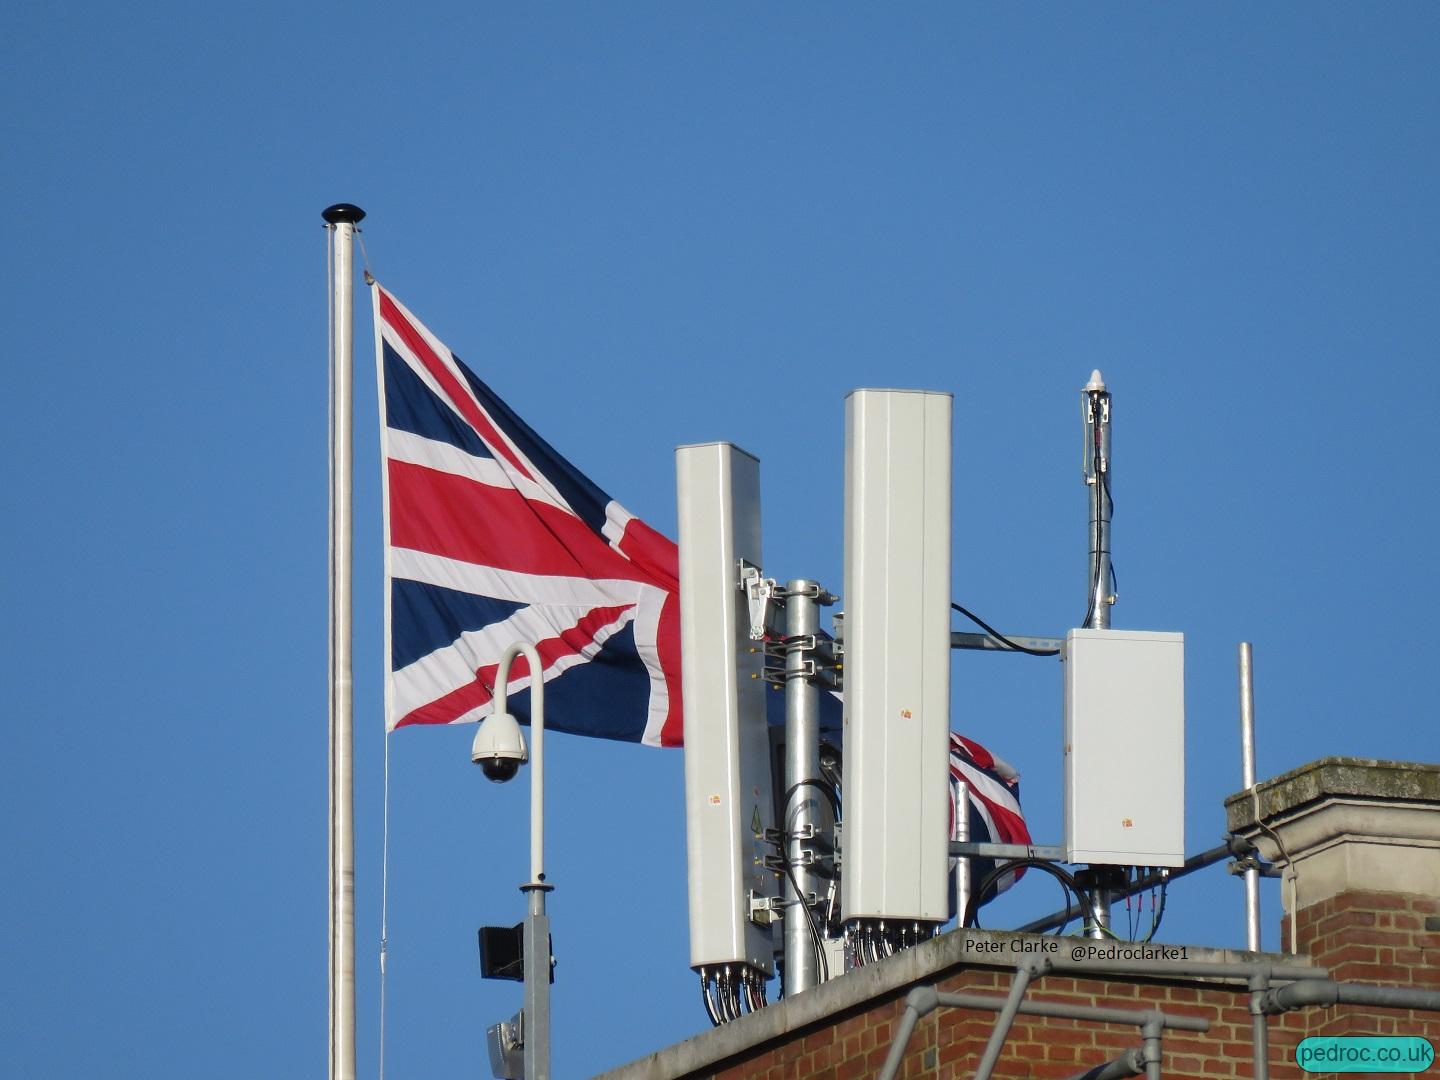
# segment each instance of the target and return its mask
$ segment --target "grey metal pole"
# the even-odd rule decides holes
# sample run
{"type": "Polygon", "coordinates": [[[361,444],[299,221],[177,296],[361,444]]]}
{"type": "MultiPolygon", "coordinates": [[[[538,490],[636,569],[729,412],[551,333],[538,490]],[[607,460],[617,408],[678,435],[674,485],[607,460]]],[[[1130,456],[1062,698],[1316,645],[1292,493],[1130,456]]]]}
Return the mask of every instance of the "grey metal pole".
{"type": "MultiPolygon", "coordinates": [[[[1062,1002],[1030,1001],[1020,1002],[1017,1010],[1019,1014],[1045,1017],[1130,1025],[1141,1028],[1154,1014],[1154,1010],[1131,1010],[1079,1005],[1062,1002]]],[[[1005,1008],[1008,998],[977,994],[938,993],[935,1002],[940,1006],[990,1010],[998,1013],[1005,1008]]],[[[1160,1013],[1164,1028],[1204,1033],[1210,1029],[1210,1023],[1208,1019],[1160,1013]]]]}
{"type": "MultiPolygon", "coordinates": [[[[1111,398],[1101,373],[1097,368],[1083,390],[1083,411],[1085,440],[1084,471],[1089,490],[1089,518],[1088,607],[1086,626],[1095,629],[1110,629],[1110,611],[1113,600],[1110,571],[1112,502],[1110,493],[1111,451],[1111,398]]],[[[1091,895],[1094,918],[1087,935],[1095,940],[1109,937],[1112,897],[1110,886],[1097,884],[1091,895]]]]}
{"type": "MultiPolygon", "coordinates": [[[[893,1080],[897,1075],[910,1039],[922,1014],[907,1001],[885,1060],[876,1080],[893,1080]]],[[[934,990],[930,987],[930,993],[934,995],[934,990]]]]}
{"type": "Polygon", "coordinates": [[[1250,995],[1249,1008],[1252,1015],[1252,1042],[1253,1080],[1269,1080],[1269,1043],[1268,1018],[1263,1009],[1268,992],[1271,972],[1263,966],[1249,978],[1250,995]]]}
{"type": "Polygon", "coordinates": [[[541,882],[530,882],[520,887],[528,895],[528,909],[523,931],[524,965],[524,1001],[523,1044],[524,1073],[526,1080],[550,1080],[550,925],[546,911],[545,894],[553,887],[541,882]]]}
{"type": "Polygon", "coordinates": [[[1161,1080],[1163,1054],[1162,1043],[1165,1015],[1157,1009],[1150,1014],[1141,1027],[1145,1075],[1148,1080],[1161,1080]]]}
{"type": "Polygon", "coordinates": [[[1099,1066],[1073,1076],[1068,1080],[1119,1080],[1123,1078],[1138,1075],[1145,1071],[1144,1050],[1132,1049],[1127,1051],[1119,1057],[1099,1066]]]}
{"type": "Polygon", "coordinates": [[[510,669],[515,656],[523,654],[528,661],[530,676],[531,712],[529,751],[531,790],[530,879],[519,888],[528,896],[527,913],[523,929],[524,1020],[523,1025],[523,1059],[525,1080],[550,1080],[550,987],[551,965],[550,930],[545,897],[554,887],[545,880],[543,857],[544,819],[544,670],[537,650],[529,643],[511,643],[502,654],[496,675],[494,713],[503,713],[507,710],[510,669]]]}
{"type": "Polygon", "coordinates": [[[1091,909],[1092,919],[1086,936],[1092,939],[1103,940],[1110,936],[1112,896],[1112,890],[1107,887],[1098,885],[1091,891],[1091,909]]]}
{"type": "Polygon", "coordinates": [[[1126,875],[1119,867],[1091,865],[1076,875],[1089,901],[1088,917],[1084,923],[1086,936],[1092,939],[1105,939],[1110,937],[1111,908],[1117,896],[1126,895],[1126,875]]]}
{"type": "Polygon", "coordinates": [[[806,903],[806,894],[817,891],[814,874],[806,862],[806,852],[815,850],[812,839],[821,821],[818,811],[819,749],[819,690],[806,669],[812,662],[806,651],[794,646],[793,639],[817,634],[819,585],[811,580],[797,579],[787,582],[785,604],[786,636],[791,643],[786,653],[785,699],[786,715],[785,785],[787,794],[785,810],[786,854],[794,877],[787,876],[784,933],[784,993],[787,998],[811,988],[818,982],[818,966],[806,903]]]}
{"type": "Polygon", "coordinates": [[[329,1080],[354,1080],[355,1074],[355,976],[352,602],[353,540],[353,239],[356,226],[366,215],[357,206],[341,203],[321,212],[331,233],[330,304],[329,599],[329,1080]]]}
{"type": "Polygon", "coordinates": [[[1358,1005],[1362,1006],[1440,1012],[1440,991],[1406,987],[1385,987],[1366,984],[1337,983],[1328,979],[1312,981],[1304,984],[1296,983],[1268,991],[1265,997],[1266,1010],[1287,1011],[1307,1006],[1358,1005]]]}
{"type": "Polygon", "coordinates": [[[976,1071],[975,1080],[989,1080],[999,1057],[1032,978],[1049,970],[1048,959],[1038,958],[1025,961],[1017,967],[1010,992],[998,1016],[976,1071]]]}
{"type": "MultiPolygon", "coordinates": [[[[1239,686],[1242,765],[1242,786],[1247,791],[1253,789],[1256,783],[1256,755],[1254,721],[1253,652],[1251,642],[1242,642],[1239,646],[1239,686]]],[[[1261,945],[1260,875],[1258,867],[1251,865],[1244,873],[1247,951],[1260,952],[1261,945]]]]}
{"type": "MultiPolygon", "coordinates": [[[[962,856],[957,859],[955,874],[956,902],[957,918],[962,929],[971,897],[973,884],[972,877],[972,863],[970,858],[962,856]]],[[[970,838],[969,829],[969,785],[964,781],[955,781],[957,810],[954,835],[957,842],[968,842],[970,838]]]]}
{"type": "Polygon", "coordinates": [[[1089,628],[1104,629],[1110,628],[1110,610],[1113,600],[1110,568],[1112,503],[1110,493],[1111,453],[1111,396],[1098,368],[1083,390],[1085,444],[1084,467],[1086,481],[1090,488],[1089,497],[1090,522],[1089,535],[1089,628]]]}
{"type": "MultiPolygon", "coordinates": [[[[897,1031],[879,1076],[879,1080],[894,1080],[918,1020],[939,1006],[999,1012],[986,1053],[989,1060],[991,1046],[996,1046],[996,1059],[1017,1014],[1117,1024],[1129,1024],[1141,1028],[1147,1049],[1129,1051],[1116,1060],[1078,1074],[1070,1080],[1109,1080],[1146,1071],[1146,1061],[1151,1055],[1158,1064],[1160,1057],[1160,1035],[1167,1029],[1207,1033],[1211,1025],[1208,1019],[1170,1015],[1158,1010],[1129,1010],[1079,1005],[1062,1002],[1038,1002],[1021,1000],[1025,987],[1020,980],[1044,974],[1049,965],[1041,958],[1022,963],[1010,995],[1005,998],[982,994],[938,993],[934,986],[916,986],[907,995],[897,1031]]],[[[986,1080],[994,1065],[994,1059],[987,1065],[983,1060],[977,1073],[977,1080],[986,1080]]]]}

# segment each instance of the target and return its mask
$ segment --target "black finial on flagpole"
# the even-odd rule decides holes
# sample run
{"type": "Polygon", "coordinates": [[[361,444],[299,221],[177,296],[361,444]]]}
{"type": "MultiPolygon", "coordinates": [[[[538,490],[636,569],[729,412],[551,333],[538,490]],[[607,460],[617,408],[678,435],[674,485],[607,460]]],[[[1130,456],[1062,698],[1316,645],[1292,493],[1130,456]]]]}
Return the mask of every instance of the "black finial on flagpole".
{"type": "Polygon", "coordinates": [[[322,217],[328,225],[335,225],[343,223],[357,224],[366,217],[366,212],[354,204],[346,203],[337,203],[322,211],[322,217]]]}

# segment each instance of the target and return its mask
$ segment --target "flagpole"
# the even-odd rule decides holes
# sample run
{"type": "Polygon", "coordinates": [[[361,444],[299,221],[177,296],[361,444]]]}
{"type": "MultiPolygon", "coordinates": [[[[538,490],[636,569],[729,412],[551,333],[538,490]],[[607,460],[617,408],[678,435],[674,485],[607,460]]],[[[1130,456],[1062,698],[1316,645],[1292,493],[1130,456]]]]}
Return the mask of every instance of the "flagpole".
{"type": "Polygon", "coordinates": [[[355,1076],[355,954],[352,661],[353,410],[353,240],[356,226],[365,216],[364,210],[343,202],[329,207],[321,213],[331,233],[330,288],[330,361],[329,702],[329,1080],[354,1080],[355,1076]]]}

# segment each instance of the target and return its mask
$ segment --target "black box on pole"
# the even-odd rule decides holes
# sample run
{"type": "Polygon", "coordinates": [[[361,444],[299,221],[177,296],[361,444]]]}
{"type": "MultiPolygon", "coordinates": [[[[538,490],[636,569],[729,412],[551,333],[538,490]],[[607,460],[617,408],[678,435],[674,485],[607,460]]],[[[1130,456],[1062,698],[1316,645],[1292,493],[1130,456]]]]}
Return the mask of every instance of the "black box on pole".
{"type": "Polygon", "coordinates": [[[483,978],[523,981],[523,923],[510,927],[482,926],[478,932],[481,973],[483,978]]]}
{"type": "MultiPolygon", "coordinates": [[[[487,926],[479,928],[478,936],[481,972],[483,978],[524,982],[524,922],[511,927],[499,927],[487,926]]],[[[549,983],[554,984],[553,937],[551,943],[552,956],[549,983]]]]}

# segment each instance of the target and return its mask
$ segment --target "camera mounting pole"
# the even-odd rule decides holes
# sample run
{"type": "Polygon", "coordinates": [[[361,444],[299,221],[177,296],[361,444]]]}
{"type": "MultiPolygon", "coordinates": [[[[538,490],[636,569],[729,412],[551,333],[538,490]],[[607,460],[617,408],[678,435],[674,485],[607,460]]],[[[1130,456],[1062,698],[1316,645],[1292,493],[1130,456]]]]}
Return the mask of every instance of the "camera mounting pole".
{"type": "Polygon", "coordinates": [[[524,997],[523,1022],[524,1080],[550,1080],[550,986],[551,964],[550,931],[545,895],[555,887],[546,882],[543,864],[544,821],[543,817],[544,669],[536,649],[528,643],[513,643],[507,647],[501,658],[495,680],[494,715],[506,713],[510,668],[515,657],[523,653],[530,671],[531,717],[530,760],[531,766],[531,878],[519,887],[529,898],[523,934],[524,997]]]}

